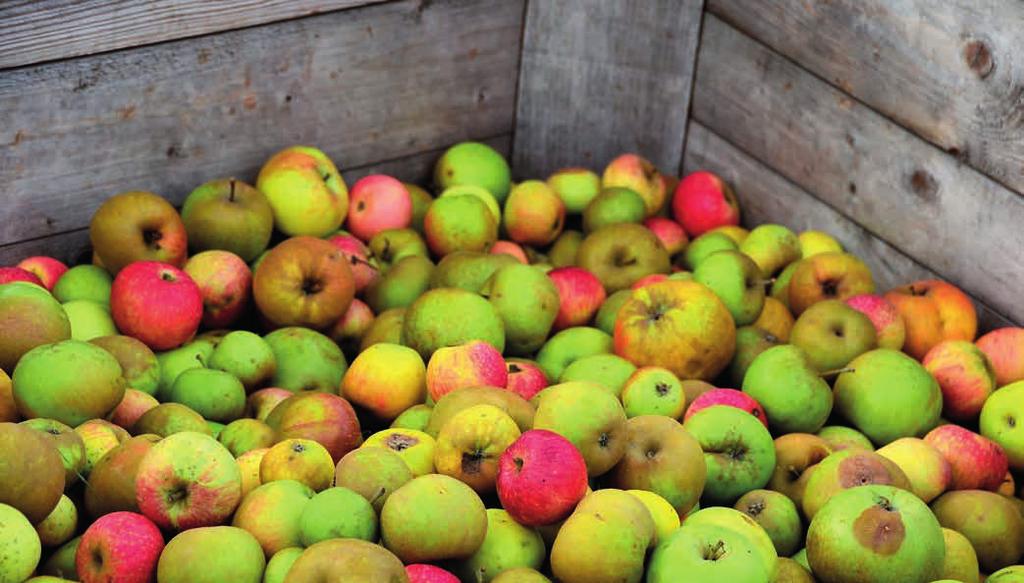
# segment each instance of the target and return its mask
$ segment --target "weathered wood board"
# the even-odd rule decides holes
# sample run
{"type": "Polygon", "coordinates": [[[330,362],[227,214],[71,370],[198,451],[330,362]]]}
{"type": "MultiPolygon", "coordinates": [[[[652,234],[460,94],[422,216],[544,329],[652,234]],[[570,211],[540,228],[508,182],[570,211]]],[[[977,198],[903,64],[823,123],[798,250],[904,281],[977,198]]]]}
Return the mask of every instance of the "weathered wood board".
{"type": "Polygon", "coordinates": [[[729,142],[825,202],[926,267],[950,279],[999,312],[1017,321],[1024,321],[1024,308],[1018,293],[1024,285],[1024,265],[1019,256],[1024,244],[1024,199],[817,78],[713,16],[705,18],[693,103],[693,117],[729,142]]]}
{"type": "Polygon", "coordinates": [[[613,157],[625,152],[636,152],[648,158],[664,172],[677,172],[681,159],[703,0],[651,0],[637,1],[561,0],[530,2],[527,9],[513,157],[515,173],[522,178],[543,177],[564,166],[585,166],[600,171],[613,157]]]}

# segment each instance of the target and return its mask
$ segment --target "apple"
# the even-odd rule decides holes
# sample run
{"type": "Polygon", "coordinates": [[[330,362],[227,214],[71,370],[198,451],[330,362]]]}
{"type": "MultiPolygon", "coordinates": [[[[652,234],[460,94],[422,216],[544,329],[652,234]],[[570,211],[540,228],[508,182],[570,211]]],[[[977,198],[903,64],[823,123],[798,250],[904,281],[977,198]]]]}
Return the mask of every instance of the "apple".
{"type": "Polygon", "coordinates": [[[706,523],[695,525],[685,525],[676,531],[666,540],[660,543],[652,555],[646,580],[650,583],[670,583],[676,581],[731,581],[768,582],[772,571],[767,562],[758,556],[756,545],[744,532],[717,524],[706,523]]]}
{"type": "Polygon", "coordinates": [[[377,281],[381,275],[379,267],[369,248],[361,241],[353,235],[345,233],[338,233],[326,239],[339,249],[347,261],[352,274],[355,291],[358,294],[377,281]]]}
{"type": "Polygon", "coordinates": [[[35,571],[41,556],[41,545],[39,537],[29,520],[17,508],[0,502],[0,522],[4,527],[0,532],[0,554],[4,559],[0,564],[0,580],[14,582],[21,582],[29,579],[35,571]]]}
{"type": "Polygon", "coordinates": [[[528,400],[548,386],[548,381],[542,369],[534,362],[521,359],[506,359],[508,374],[507,389],[528,400]]]}
{"type": "Polygon", "coordinates": [[[329,338],[323,334],[303,327],[294,326],[277,329],[262,338],[270,346],[276,361],[276,370],[269,382],[271,386],[285,389],[295,392],[336,392],[347,369],[347,362],[340,348],[329,338]]]}
{"type": "Polygon", "coordinates": [[[102,419],[91,419],[74,428],[75,432],[82,438],[86,452],[86,462],[82,472],[86,476],[91,473],[92,469],[104,455],[131,437],[125,429],[102,419]]]}
{"type": "Polygon", "coordinates": [[[427,245],[436,256],[443,256],[458,250],[483,251],[489,248],[497,239],[499,217],[482,198],[471,194],[449,193],[449,196],[442,196],[435,200],[428,209],[424,218],[424,232],[427,245]]]}
{"type": "Polygon", "coordinates": [[[942,528],[945,545],[945,559],[943,563],[942,577],[948,580],[971,583],[980,583],[980,573],[977,555],[968,539],[957,531],[947,528],[942,528]]]}
{"type": "Polygon", "coordinates": [[[614,338],[615,353],[638,366],[660,366],[669,370],[681,378],[707,380],[715,377],[727,366],[735,351],[735,325],[728,310],[711,290],[699,283],[682,281],[666,281],[635,291],[620,309],[616,320],[614,338]]]}
{"type": "Polygon", "coordinates": [[[39,565],[37,572],[42,576],[56,577],[60,581],[54,581],[50,583],[62,583],[67,580],[62,577],[78,577],[75,565],[75,555],[81,539],[80,534],[66,543],[54,551],[44,562],[39,565]]]}
{"type": "Polygon", "coordinates": [[[738,251],[738,245],[735,241],[723,233],[717,232],[709,232],[695,238],[686,248],[682,260],[683,266],[692,271],[705,259],[711,255],[719,251],[738,251]]]}
{"type": "Polygon", "coordinates": [[[621,155],[614,159],[606,166],[602,175],[602,188],[608,188],[619,187],[631,189],[641,197],[645,205],[647,216],[652,216],[658,212],[664,207],[666,199],[665,184],[659,171],[650,161],[636,154],[628,153],[621,155]]]}
{"type": "Polygon", "coordinates": [[[333,539],[319,542],[305,550],[295,561],[284,579],[284,583],[303,583],[309,581],[346,581],[389,582],[404,583],[408,581],[402,562],[395,555],[379,545],[356,539],[333,539]]]}
{"type": "Polygon", "coordinates": [[[334,394],[317,392],[308,392],[294,395],[279,403],[264,421],[274,430],[277,441],[297,438],[315,441],[328,451],[334,463],[346,454],[359,446],[361,441],[360,423],[350,403],[345,399],[334,394]]]}
{"type": "Polygon", "coordinates": [[[440,288],[426,292],[410,305],[405,314],[402,326],[402,343],[417,351],[427,361],[438,348],[460,345],[473,340],[484,340],[500,352],[504,350],[505,344],[504,324],[495,306],[477,294],[456,288],[440,288]]]}
{"type": "Polygon", "coordinates": [[[517,243],[541,247],[549,244],[560,235],[565,221],[565,206],[554,189],[541,180],[528,180],[516,185],[511,191],[504,204],[503,225],[511,240],[517,243]]]}
{"type": "Polygon", "coordinates": [[[109,310],[109,307],[89,300],[76,300],[62,304],[71,326],[71,339],[86,341],[99,337],[118,334],[109,310]]]}
{"type": "Polygon", "coordinates": [[[47,517],[58,504],[64,489],[65,468],[56,447],[36,430],[15,423],[0,423],[0,470],[0,504],[11,505],[33,523],[38,523],[47,517]]]}
{"type": "Polygon", "coordinates": [[[12,382],[9,376],[0,368],[0,422],[17,422],[20,418],[13,395],[13,391],[12,382]]]}
{"type": "Polygon", "coordinates": [[[991,395],[984,403],[980,416],[979,422],[981,434],[1002,447],[1008,457],[1010,468],[1018,471],[1024,468],[1024,435],[1022,431],[1020,420],[1024,411],[1024,402],[1021,397],[1024,393],[1024,382],[1015,382],[1000,389],[991,395]]]}
{"type": "Polygon", "coordinates": [[[827,375],[832,371],[840,370],[856,357],[876,347],[877,343],[875,328],[867,316],[838,300],[823,300],[812,305],[798,317],[792,329],[790,339],[791,344],[803,349],[809,363],[820,372],[827,375]]]}
{"type": "Polygon", "coordinates": [[[90,473],[88,486],[85,490],[84,508],[93,518],[119,511],[138,512],[135,483],[139,466],[142,460],[156,442],[161,439],[152,433],[130,438],[119,444],[98,460],[90,473]]]}
{"type": "Polygon", "coordinates": [[[1024,545],[1024,520],[1011,499],[992,492],[980,490],[949,491],[934,501],[931,507],[934,514],[942,526],[958,532],[968,539],[975,552],[982,571],[991,573],[1018,562],[1024,545]]]}
{"type": "Polygon", "coordinates": [[[773,440],[776,457],[776,465],[768,485],[769,489],[782,493],[791,499],[798,508],[802,508],[802,502],[808,481],[819,463],[832,453],[829,443],[817,436],[805,433],[787,433],[773,440]]]}
{"type": "Polygon", "coordinates": [[[34,273],[26,269],[19,267],[0,267],[0,284],[16,282],[22,282],[34,284],[45,289],[42,280],[34,273]]]}
{"type": "Polygon", "coordinates": [[[938,450],[950,462],[952,474],[949,486],[949,490],[967,490],[978,489],[996,491],[1000,486],[1007,471],[1009,462],[1006,453],[1001,446],[988,438],[956,425],[940,425],[926,434],[923,440],[938,450]]]}
{"type": "Polygon", "coordinates": [[[202,252],[189,258],[184,269],[199,288],[203,303],[203,313],[202,324],[207,328],[227,328],[237,320],[248,305],[252,278],[248,265],[238,256],[228,251],[211,250],[202,252]]]}
{"type": "Polygon", "coordinates": [[[258,390],[250,394],[247,399],[247,415],[264,422],[276,406],[281,402],[295,394],[291,391],[275,387],[270,387],[258,390]]]}
{"type": "Polygon", "coordinates": [[[275,442],[275,431],[263,421],[249,418],[241,418],[227,424],[217,436],[217,440],[226,447],[236,460],[243,454],[249,451],[271,447],[275,442]]]}
{"type": "Polygon", "coordinates": [[[847,253],[828,252],[816,255],[800,261],[794,269],[788,284],[788,306],[798,316],[815,303],[825,300],[836,300],[843,301],[858,295],[873,294],[875,290],[874,282],[870,269],[857,256],[847,253]]]}
{"type": "Polygon", "coordinates": [[[268,384],[275,374],[277,367],[276,357],[267,342],[257,334],[243,330],[236,330],[225,335],[218,344],[206,363],[210,369],[223,372],[237,378],[247,392],[251,392],[268,384]]]}
{"type": "Polygon", "coordinates": [[[751,517],[769,536],[775,549],[779,556],[791,556],[799,549],[803,540],[803,531],[800,515],[794,502],[784,494],[770,490],[756,489],[744,494],[733,507],[751,517]]]}
{"type": "Polygon", "coordinates": [[[795,322],[794,318],[784,303],[773,297],[765,297],[764,305],[761,313],[752,325],[765,331],[771,334],[783,342],[788,342],[792,327],[795,322]]]}
{"type": "Polygon", "coordinates": [[[486,283],[499,268],[517,263],[514,259],[508,256],[472,251],[456,251],[442,258],[430,275],[429,284],[430,288],[459,288],[485,295],[483,289],[486,283]]]}
{"type": "Polygon", "coordinates": [[[96,583],[104,581],[123,581],[127,583],[145,583],[153,580],[158,561],[165,547],[163,537],[157,525],[141,514],[121,511],[104,515],[91,524],[83,534],[75,558],[77,572],[83,583],[96,583]]]}
{"type": "Polygon", "coordinates": [[[329,336],[345,351],[353,353],[358,352],[358,348],[361,341],[373,324],[375,317],[373,310],[362,300],[354,298],[343,316],[329,331],[329,336]]]}
{"type": "Polygon", "coordinates": [[[491,581],[494,583],[551,583],[551,580],[546,577],[538,571],[534,569],[523,567],[516,568],[504,571],[491,581]]]}
{"type": "Polygon", "coordinates": [[[68,490],[77,483],[78,479],[85,467],[86,457],[85,445],[81,437],[70,427],[56,420],[41,418],[35,418],[20,422],[20,425],[27,427],[36,431],[57,449],[65,471],[64,483],[65,490],[68,490]]]}
{"type": "Polygon", "coordinates": [[[943,414],[952,421],[969,422],[977,418],[988,398],[997,387],[993,368],[987,356],[975,345],[967,341],[947,340],[941,342],[928,351],[922,360],[924,367],[934,376],[942,391],[943,399],[943,414]]]}
{"type": "Polygon", "coordinates": [[[832,453],[818,464],[808,479],[801,502],[803,513],[809,519],[813,519],[826,503],[843,490],[872,484],[887,485],[910,491],[912,486],[907,476],[894,462],[874,452],[848,449],[832,453]]]}
{"type": "Polygon", "coordinates": [[[739,225],[740,209],[736,198],[731,188],[724,180],[708,171],[695,171],[683,177],[675,189],[672,200],[672,211],[674,219],[682,225],[691,238],[696,238],[713,229],[725,225],[739,225]]]}
{"type": "Polygon", "coordinates": [[[241,417],[244,411],[246,400],[245,388],[235,376],[219,370],[202,368],[187,370],[178,376],[168,396],[169,401],[186,405],[208,420],[227,423],[241,417]]]}
{"type": "Polygon", "coordinates": [[[622,223],[640,223],[647,215],[645,201],[638,193],[631,189],[623,187],[606,187],[589,203],[583,213],[583,226],[584,232],[589,233],[606,226],[622,223]]]}
{"type": "Polygon", "coordinates": [[[163,583],[190,583],[204,581],[230,581],[240,583],[261,583],[266,561],[259,543],[253,535],[240,528],[229,526],[208,526],[190,529],[175,535],[167,544],[160,556],[157,568],[157,580],[163,583]]]}
{"type": "Polygon", "coordinates": [[[166,437],[152,446],[139,465],[135,482],[137,504],[142,514],[163,528],[181,530],[222,523],[233,513],[241,498],[241,476],[238,466],[230,452],[210,436],[194,432],[181,432],[166,437]]]}
{"type": "Polygon", "coordinates": [[[110,295],[113,278],[105,269],[91,265],[80,265],[69,268],[56,282],[52,290],[54,297],[61,303],[81,299],[89,300],[109,306],[110,295]]]}
{"type": "MultiPolygon", "coordinates": [[[[144,413],[136,421],[131,429],[136,435],[151,434],[163,437],[186,431],[197,432],[209,435],[211,430],[201,415],[183,404],[167,402],[160,404],[144,413]]],[[[87,440],[87,451],[89,444],[87,440]]]]}
{"type": "Polygon", "coordinates": [[[89,233],[94,252],[107,270],[116,275],[129,264],[140,261],[165,263],[178,268],[184,265],[187,252],[187,232],[179,214],[167,200],[151,192],[131,191],[113,196],[104,201],[94,214],[90,222],[89,233]]]}
{"type": "Polygon", "coordinates": [[[1007,327],[994,330],[980,337],[976,343],[977,347],[988,357],[995,375],[997,386],[1005,386],[1024,379],[1024,328],[1007,327]]]}
{"type": "Polygon", "coordinates": [[[648,490],[664,498],[679,515],[684,515],[697,503],[704,488],[707,469],[700,443],[674,419],[658,415],[644,415],[628,420],[626,426],[626,446],[624,455],[613,471],[613,484],[618,488],[648,490]]]}
{"type": "Polygon", "coordinates": [[[508,372],[502,354],[489,343],[479,340],[475,340],[461,345],[438,348],[431,356],[427,364],[425,381],[428,394],[436,402],[446,394],[458,389],[475,386],[493,386],[501,388],[507,386],[508,372]]]}
{"type": "Polygon", "coordinates": [[[390,428],[395,429],[413,429],[419,431],[425,431],[433,411],[433,406],[426,403],[419,403],[405,410],[391,422],[390,428]]]}
{"type": "Polygon", "coordinates": [[[877,454],[887,458],[898,466],[908,478],[912,491],[927,504],[946,490],[952,479],[952,466],[938,449],[922,439],[908,437],[896,440],[877,450],[877,454]]]}
{"type": "Polygon", "coordinates": [[[681,417],[686,408],[686,397],[682,382],[668,370],[660,367],[645,367],[634,370],[622,386],[621,399],[628,419],[644,415],[662,415],[675,419],[681,417]]]}
{"type": "Polygon", "coordinates": [[[734,386],[742,386],[750,366],[759,355],[771,348],[785,343],[773,334],[753,325],[737,327],[736,334],[736,350],[728,368],[728,376],[734,386]]]}
{"type": "Polygon", "coordinates": [[[873,485],[845,490],[835,495],[811,521],[807,535],[807,557],[814,574],[825,574],[825,580],[838,583],[869,581],[915,582],[924,583],[936,580],[941,574],[945,548],[941,527],[926,505],[910,493],[890,486],[873,485]]]}
{"type": "Polygon", "coordinates": [[[189,249],[194,253],[210,250],[225,250],[238,256],[245,262],[252,262],[267,248],[272,233],[274,218],[273,210],[264,194],[245,182],[232,178],[213,180],[205,183],[193,190],[184,201],[181,212],[181,217],[187,232],[189,249]]]}
{"type": "MultiPolygon", "coordinates": [[[[367,438],[360,448],[383,448],[396,453],[407,465],[414,476],[418,477],[424,475],[435,473],[436,442],[434,436],[417,430],[390,428],[374,433],[367,438]]],[[[447,424],[442,424],[435,435],[439,435],[440,430],[447,424]]],[[[452,417],[459,413],[455,412],[452,417]]]]}
{"type": "Polygon", "coordinates": [[[412,219],[412,199],[407,189],[398,179],[382,174],[373,174],[362,178],[353,185],[346,226],[350,232],[363,241],[368,241],[379,232],[388,229],[399,229],[408,227],[412,219]]]}
{"type": "Polygon", "coordinates": [[[369,242],[370,255],[375,261],[379,268],[386,272],[403,259],[410,256],[417,256],[425,258],[430,258],[426,243],[421,235],[417,231],[406,228],[404,229],[386,229],[376,234],[369,242]]]}
{"type": "Polygon", "coordinates": [[[510,170],[508,164],[502,155],[490,146],[479,142],[466,141],[458,143],[448,148],[436,163],[433,176],[435,184],[440,191],[455,185],[470,185],[485,188],[500,204],[509,195],[510,185],[510,170]]]}
{"type": "Polygon", "coordinates": [[[43,286],[48,290],[52,292],[56,283],[68,270],[68,266],[62,262],[52,257],[44,256],[32,256],[19,262],[16,267],[26,270],[35,275],[43,286]]]}
{"type": "Polygon", "coordinates": [[[686,420],[683,427],[695,437],[703,449],[707,475],[702,498],[713,504],[731,504],[743,494],[753,489],[765,487],[771,477],[776,463],[774,444],[771,436],[765,426],[753,416],[735,407],[716,405],[700,411],[686,420]]]}
{"type": "Polygon", "coordinates": [[[583,239],[583,235],[580,231],[567,229],[557,238],[550,248],[548,253],[551,265],[556,268],[572,266],[576,264],[578,249],[581,244],[583,239]]]}
{"type": "Polygon", "coordinates": [[[619,223],[602,227],[588,234],[581,244],[577,252],[577,262],[580,267],[593,273],[601,282],[608,294],[629,287],[639,278],[655,273],[667,274],[670,270],[670,262],[668,253],[654,234],[642,225],[630,223],[619,223]]]}
{"type": "MultiPolygon", "coordinates": [[[[495,308],[504,323],[507,351],[511,354],[527,355],[536,352],[548,337],[560,312],[561,294],[555,279],[532,266],[515,264],[499,267],[484,285],[481,291],[495,308]]],[[[604,294],[603,287],[599,293],[604,294]]]]}
{"type": "Polygon", "coordinates": [[[5,331],[0,340],[0,369],[13,372],[17,364],[23,355],[38,346],[62,341],[71,338],[71,329],[69,319],[60,304],[41,287],[23,282],[16,282],[0,285],[0,327],[5,331]]]}
{"type": "Polygon", "coordinates": [[[439,567],[433,565],[417,563],[405,566],[406,573],[409,579],[409,583],[459,583],[460,579],[448,571],[439,567]]]}
{"type": "Polygon", "coordinates": [[[289,571],[294,564],[304,551],[304,547],[288,547],[276,553],[267,560],[263,578],[263,583],[283,583],[289,571]]]}
{"type": "Polygon", "coordinates": [[[154,395],[161,399],[165,399],[178,375],[186,370],[204,367],[209,360],[215,347],[212,338],[202,337],[194,340],[178,348],[156,354],[159,377],[158,387],[154,395]]]}
{"type": "Polygon", "coordinates": [[[432,474],[415,478],[391,494],[385,503],[380,515],[380,525],[383,545],[406,563],[425,562],[469,557],[479,549],[486,535],[487,519],[485,508],[479,497],[470,487],[456,479],[445,475],[432,474]],[[443,531],[436,529],[439,524],[447,525],[443,531]]]}
{"type": "Polygon", "coordinates": [[[427,370],[420,355],[414,350],[404,346],[386,343],[380,343],[369,347],[358,355],[351,365],[342,382],[340,394],[348,400],[367,409],[379,418],[391,421],[408,408],[423,401],[427,385],[427,370]]]}
{"type": "Polygon", "coordinates": [[[714,388],[703,393],[690,403],[685,412],[684,421],[688,420],[701,411],[711,407],[719,405],[733,407],[748,413],[758,420],[765,428],[770,427],[766,412],[759,402],[748,394],[734,389],[722,388],[714,388]]]}
{"type": "Polygon", "coordinates": [[[936,280],[923,280],[895,288],[885,294],[885,298],[895,305],[903,318],[906,326],[906,339],[903,350],[915,358],[922,359],[931,348],[943,340],[954,340],[973,341],[977,331],[977,318],[975,309],[969,297],[956,287],[948,283],[936,280]]]}
{"type": "Polygon", "coordinates": [[[123,334],[137,338],[154,350],[167,350],[179,346],[192,339],[197,330],[203,315],[203,298],[201,290],[187,273],[169,264],[151,261],[142,261],[130,264],[120,271],[114,281],[111,294],[111,313],[118,328],[123,334]]]}
{"type": "Polygon", "coordinates": [[[827,233],[816,230],[809,230],[801,232],[798,236],[801,250],[801,257],[806,258],[811,256],[829,252],[843,252],[842,245],[833,237],[827,233]]]}
{"type": "Polygon", "coordinates": [[[432,194],[422,187],[418,185],[407,182],[402,182],[409,193],[412,204],[412,215],[410,223],[410,227],[416,231],[422,233],[423,227],[423,220],[427,210],[434,200],[432,194]]]}
{"type": "Polygon", "coordinates": [[[481,404],[462,410],[442,427],[437,437],[434,458],[434,463],[437,473],[452,476],[469,485],[479,493],[488,493],[494,489],[499,467],[499,458],[506,448],[521,435],[515,422],[507,413],[491,405],[481,404]]]}
{"type": "Polygon", "coordinates": [[[473,555],[459,563],[456,570],[468,579],[473,578],[478,581],[491,581],[497,574],[513,568],[540,568],[546,559],[545,545],[541,536],[536,530],[517,523],[504,509],[487,509],[487,529],[483,542],[473,555]]]}
{"type": "Polygon", "coordinates": [[[799,241],[796,234],[786,227],[778,224],[763,224],[752,229],[749,234],[739,245],[739,251],[749,256],[757,264],[763,275],[769,277],[777,273],[791,263],[800,259],[801,253],[799,241]]]}
{"type": "Polygon", "coordinates": [[[159,386],[160,374],[160,366],[157,358],[151,349],[142,342],[129,336],[113,335],[91,339],[90,343],[100,347],[113,355],[121,367],[122,374],[128,387],[148,395],[155,395],[159,386]]]}
{"type": "Polygon", "coordinates": [[[846,449],[857,449],[869,451],[874,451],[874,444],[864,434],[857,430],[849,427],[841,426],[825,426],[815,434],[825,440],[834,451],[838,451],[846,449]]]}
{"type": "Polygon", "coordinates": [[[337,463],[335,470],[335,484],[340,487],[348,488],[364,497],[372,506],[375,511],[379,513],[390,494],[413,478],[413,474],[406,463],[398,454],[387,448],[371,447],[367,448],[359,448],[348,453],[337,463]]]}
{"type": "Polygon", "coordinates": [[[601,179],[597,174],[586,168],[572,167],[558,170],[548,177],[547,183],[555,192],[563,202],[567,213],[576,214],[582,213],[591,200],[596,197],[601,187],[601,179]]]}
{"type": "Polygon", "coordinates": [[[352,300],[355,292],[352,273],[344,256],[334,245],[321,239],[304,236],[288,239],[274,247],[256,269],[253,278],[253,298],[262,315],[275,327],[300,326],[322,329],[334,324],[345,312],[352,300]]]}
{"type": "Polygon", "coordinates": [[[534,429],[523,433],[505,449],[499,460],[496,484],[498,496],[504,509],[519,523],[529,526],[541,526],[555,523],[566,518],[587,492],[587,468],[583,457],[572,443],[557,433],[541,429],[534,429]]]}
{"type": "Polygon", "coordinates": [[[344,487],[331,487],[318,493],[305,504],[300,519],[300,539],[303,545],[308,547],[318,542],[334,538],[352,538],[376,542],[378,529],[376,512],[367,500],[356,492],[344,487]]]}
{"type": "Polygon", "coordinates": [[[903,353],[887,349],[877,349],[865,353],[850,361],[847,368],[834,382],[835,409],[877,445],[884,445],[901,437],[919,436],[934,427],[938,422],[942,407],[942,394],[938,384],[923,366],[903,353]]]}
{"type": "Polygon", "coordinates": [[[423,431],[430,436],[437,436],[441,429],[450,419],[463,410],[476,405],[487,404],[497,407],[511,416],[521,431],[526,431],[534,427],[535,409],[532,404],[511,391],[494,387],[472,387],[456,390],[446,395],[436,403],[431,412],[429,422],[423,431]]]}
{"type": "Polygon", "coordinates": [[[306,146],[293,146],[274,154],[262,167],[257,178],[256,188],[265,195],[273,212],[275,227],[287,236],[309,235],[319,237],[336,230],[345,220],[349,205],[349,196],[345,181],[330,158],[323,152],[315,148],[306,146]]]}
{"type": "Polygon", "coordinates": [[[595,327],[610,335],[614,333],[615,319],[616,321],[620,309],[631,296],[633,291],[632,289],[623,289],[608,295],[598,310],[594,320],[595,327]]]}
{"type": "Polygon", "coordinates": [[[583,268],[570,266],[553,269],[546,275],[554,284],[557,291],[558,301],[558,311],[552,328],[556,331],[575,326],[584,326],[592,319],[606,298],[606,293],[603,285],[594,274],[583,268]]]}
{"type": "Polygon", "coordinates": [[[514,242],[505,240],[498,240],[489,249],[488,253],[494,255],[508,255],[516,259],[519,263],[526,264],[530,263],[529,258],[523,248],[518,244],[514,242]]]}
{"type": "Polygon", "coordinates": [[[871,321],[876,330],[878,347],[896,350],[902,350],[906,335],[906,327],[903,318],[895,305],[884,297],[876,294],[860,294],[846,298],[845,303],[851,307],[865,314],[871,321]]]}
{"type": "Polygon", "coordinates": [[[656,216],[645,219],[642,224],[654,233],[671,257],[681,253],[686,247],[689,242],[686,232],[680,224],[671,219],[656,216]]]}
{"type": "Polygon", "coordinates": [[[586,382],[570,382],[551,386],[540,393],[534,398],[538,403],[533,422],[533,429],[546,429],[558,433],[574,444],[581,452],[586,462],[589,475],[595,476],[603,474],[613,467],[624,455],[626,447],[626,417],[621,404],[617,398],[599,385],[586,382]]]}
{"type": "Polygon", "coordinates": [[[232,525],[247,531],[256,538],[263,550],[267,558],[286,548],[301,546],[301,517],[306,504],[314,497],[315,493],[307,486],[295,480],[279,480],[260,485],[245,496],[234,515],[232,525]]]}

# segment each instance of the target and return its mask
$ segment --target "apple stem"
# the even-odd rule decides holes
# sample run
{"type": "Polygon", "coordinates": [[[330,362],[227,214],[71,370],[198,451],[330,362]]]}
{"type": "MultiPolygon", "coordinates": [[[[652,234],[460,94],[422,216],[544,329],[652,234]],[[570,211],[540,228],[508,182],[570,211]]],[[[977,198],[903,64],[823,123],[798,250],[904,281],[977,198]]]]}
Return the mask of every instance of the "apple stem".
{"type": "Polygon", "coordinates": [[[381,487],[369,502],[372,505],[388,492],[385,487],[381,487]]]}
{"type": "Polygon", "coordinates": [[[850,367],[843,367],[845,368],[834,369],[822,372],[818,375],[821,377],[826,377],[838,375],[844,373],[851,372],[849,373],[855,372],[855,369],[850,367]]]}
{"type": "Polygon", "coordinates": [[[230,190],[229,195],[229,201],[231,202],[235,202],[235,179],[231,178],[229,181],[230,190]]]}
{"type": "Polygon", "coordinates": [[[368,261],[353,255],[350,258],[351,263],[356,264],[361,264],[367,266],[376,271],[379,269],[368,261]]]}
{"type": "Polygon", "coordinates": [[[774,284],[777,278],[772,277],[772,278],[763,279],[755,282],[756,285],[760,285],[762,286],[774,284]]]}

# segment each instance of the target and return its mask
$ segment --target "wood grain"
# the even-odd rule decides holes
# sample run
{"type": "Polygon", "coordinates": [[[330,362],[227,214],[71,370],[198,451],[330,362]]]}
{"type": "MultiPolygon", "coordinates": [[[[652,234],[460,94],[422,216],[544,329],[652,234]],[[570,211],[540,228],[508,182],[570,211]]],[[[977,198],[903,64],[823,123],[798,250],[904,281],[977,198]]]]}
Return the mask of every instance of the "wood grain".
{"type": "Polygon", "coordinates": [[[514,148],[514,169],[520,177],[542,177],[564,166],[587,166],[599,171],[613,158],[623,152],[636,152],[648,158],[663,171],[675,173],[680,165],[703,0],[646,0],[639,2],[590,0],[531,1],[528,6],[524,36],[514,148]]]}
{"type": "MultiPolygon", "coordinates": [[[[91,253],[87,227],[67,232],[24,241],[0,247],[0,266],[14,264],[23,259],[35,255],[49,255],[71,264],[90,261],[91,253]]],[[[347,183],[351,187],[358,179],[371,174],[384,173],[407,182],[412,182],[429,188],[434,164],[444,151],[444,147],[396,159],[383,161],[364,166],[341,169],[347,183]]],[[[507,133],[495,137],[478,139],[494,148],[507,158],[511,149],[511,134],[507,133]]]]}
{"type": "Polygon", "coordinates": [[[1024,245],[1024,199],[861,104],[713,16],[706,17],[694,93],[693,116],[704,125],[930,269],[955,282],[998,311],[1017,321],[1024,321],[1024,306],[1018,294],[1024,285],[1024,264],[1019,257],[1024,245]]]}
{"type": "Polygon", "coordinates": [[[379,2],[380,0],[150,0],[135,1],[115,0],[10,0],[0,4],[0,69],[168,41],[268,23],[379,2]]]}
{"type": "Polygon", "coordinates": [[[323,148],[342,169],[403,157],[474,136],[496,136],[512,131],[523,1],[489,0],[474,2],[442,0],[425,7],[412,0],[378,5],[155,46],[0,72],[0,190],[5,196],[0,212],[0,245],[85,227],[99,202],[120,191],[146,188],[179,203],[199,183],[229,175],[252,179],[261,164],[279,148],[302,142],[323,148]]]}
{"type": "Polygon", "coordinates": [[[803,0],[708,0],[708,10],[903,125],[940,148],[960,156],[965,162],[1019,192],[1024,192],[1024,56],[1024,3],[1017,0],[834,0],[827,2],[807,2],[803,0]]]}
{"type": "MultiPolygon", "coordinates": [[[[766,223],[782,224],[797,232],[808,230],[822,230],[834,236],[842,243],[845,249],[863,259],[871,268],[879,293],[919,279],[943,278],[877,237],[830,206],[735,147],[697,121],[690,121],[687,148],[684,157],[684,171],[708,170],[720,175],[733,186],[740,201],[744,222],[750,227],[766,223]]],[[[980,329],[987,330],[1015,324],[976,298],[972,298],[978,312],[980,329]]]]}

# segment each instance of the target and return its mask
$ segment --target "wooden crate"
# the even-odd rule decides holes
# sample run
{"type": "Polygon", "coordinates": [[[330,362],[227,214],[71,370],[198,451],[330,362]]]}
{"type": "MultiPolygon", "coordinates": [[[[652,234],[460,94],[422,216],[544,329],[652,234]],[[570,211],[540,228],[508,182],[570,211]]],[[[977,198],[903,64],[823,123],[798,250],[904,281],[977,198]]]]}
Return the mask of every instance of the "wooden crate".
{"type": "Polygon", "coordinates": [[[294,143],[313,143],[331,154],[349,179],[380,171],[423,182],[440,150],[464,138],[486,141],[512,158],[516,177],[541,177],[565,164],[600,168],[618,152],[638,151],[672,174],[706,167],[735,185],[748,223],[770,222],[831,231],[873,267],[880,289],[924,277],[944,277],[965,289],[976,300],[984,329],[1024,320],[1024,260],[1024,84],[1024,4],[1016,0],[352,0],[148,0],[139,2],[44,0],[0,5],[0,264],[42,251],[72,261],[86,253],[88,218],[101,200],[119,191],[147,188],[178,202],[204,180],[230,175],[249,180],[272,151],[294,143]]]}

